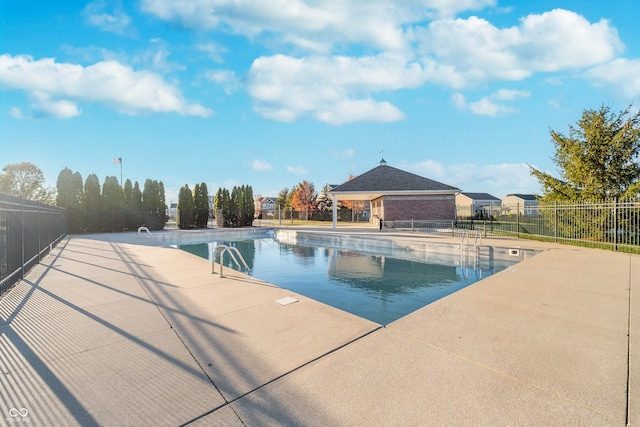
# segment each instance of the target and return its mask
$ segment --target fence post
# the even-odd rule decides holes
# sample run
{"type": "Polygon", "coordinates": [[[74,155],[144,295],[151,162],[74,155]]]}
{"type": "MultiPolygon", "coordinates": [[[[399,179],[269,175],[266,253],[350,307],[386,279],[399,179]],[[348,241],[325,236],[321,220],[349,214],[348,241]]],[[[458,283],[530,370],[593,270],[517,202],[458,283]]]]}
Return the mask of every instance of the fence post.
{"type": "Polygon", "coordinates": [[[41,242],[41,236],[42,232],[41,227],[41,218],[40,205],[40,201],[36,202],[37,209],[38,227],[38,263],[42,262],[41,261],[41,249],[42,251],[41,242]]]}
{"type": "Polygon", "coordinates": [[[614,217],[614,251],[618,251],[618,202],[618,198],[617,195],[614,199],[614,207],[613,211],[614,217]]]}
{"type": "Polygon", "coordinates": [[[557,201],[558,200],[554,201],[554,242],[557,243],[558,241],[558,216],[557,201]]]}
{"type": "Polygon", "coordinates": [[[517,202],[517,207],[516,211],[517,219],[517,237],[519,237],[520,225],[520,215],[519,206],[519,202],[517,202]]]}
{"type": "Polygon", "coordinates": [[[21,194],[20,199],[20,203],[21,223],[20,227],[21,233],[21,279],[24,279],[25,275],[25,270],[24,266],[25,262],[25,247],[24,212],[24,200],[21,194]]]}

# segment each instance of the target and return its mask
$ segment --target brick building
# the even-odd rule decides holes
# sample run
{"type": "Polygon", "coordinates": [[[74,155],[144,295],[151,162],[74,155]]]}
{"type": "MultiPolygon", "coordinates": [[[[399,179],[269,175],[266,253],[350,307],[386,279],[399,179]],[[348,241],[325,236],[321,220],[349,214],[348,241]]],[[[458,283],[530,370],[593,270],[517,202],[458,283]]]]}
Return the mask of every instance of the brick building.
{"type": "Polygon", "coordinates": [[[383,159],[378,166],[332,189],[329,193],[333,198],[334,214],[334,227],[336,220],[335,208],[338,200],[370,200],[371,208],[370,221],[376,223],[381,219],[388,220],[453,220],[456,216],[456,210],[455,195],[461,191],[460,189],[389,166],[383,159]]]}

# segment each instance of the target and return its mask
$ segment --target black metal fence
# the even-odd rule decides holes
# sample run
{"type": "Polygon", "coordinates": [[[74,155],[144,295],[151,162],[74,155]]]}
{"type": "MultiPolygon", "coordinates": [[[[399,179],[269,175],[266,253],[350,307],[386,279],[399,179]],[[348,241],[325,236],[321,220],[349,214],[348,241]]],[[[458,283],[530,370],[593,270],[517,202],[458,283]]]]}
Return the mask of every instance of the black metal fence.
{"type": "Polygon", "coordinates": [[[40,261],[67,233],[67,214],[65,209],[59,208],[41,203],[3,194],[0,194],[0,295],[4,294],[7,290],[24,277],[26,272],[40,261]]]}
{"type": "Polygon", "coordinates": [[[451,221],[426,221],[418,220],[396,221],[384,221],[382,228],[420,232],[434,233],[447,236],[460,236],[469,231],[476,231],[482,236],[509,236],[627,252],[640,253],[640,200],[630,200],[622,201],[599,201],[567,202],[541,205],[533,204],[503,205],[480,215],[460,215],[462,210],[458,209],[458,219],[451,221]]]}

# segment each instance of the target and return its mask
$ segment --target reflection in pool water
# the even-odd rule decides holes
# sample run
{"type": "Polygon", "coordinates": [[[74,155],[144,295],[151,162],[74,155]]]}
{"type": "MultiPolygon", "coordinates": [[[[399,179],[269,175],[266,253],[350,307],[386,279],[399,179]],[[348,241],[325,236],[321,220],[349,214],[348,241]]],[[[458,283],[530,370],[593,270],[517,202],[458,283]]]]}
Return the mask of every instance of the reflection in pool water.
{"type": "MultiPolygon", "coordinates": [[[[515,262],[455,255],[437,256],[437,261],[427,261],[428,255],[418,262],[416,255],[400,251],[389,256],[384,256],[363,252],[309,245],[295,245],[280,243],[271,237],[262,239],[179,245],[179,248],[210,260],[218,244],[236,247],[241,253],[248,265],[253,276],[308,297],[384,325],[400,318],[428,304],[508,267],[515,262]]],[[[235,268],[228,256],[224,258],[226,266],[235,268]]]]}

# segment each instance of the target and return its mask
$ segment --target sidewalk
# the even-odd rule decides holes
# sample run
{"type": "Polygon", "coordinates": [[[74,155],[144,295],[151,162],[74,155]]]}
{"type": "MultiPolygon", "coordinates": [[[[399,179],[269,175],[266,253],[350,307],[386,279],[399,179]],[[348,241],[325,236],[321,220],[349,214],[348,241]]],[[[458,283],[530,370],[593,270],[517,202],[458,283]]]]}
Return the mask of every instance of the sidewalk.
{"type": "Polygon", "coordinates": [[[523,425],[640,426],[640,376],[637,364],[640,359],[640,305],[634,293],[640,285],[640,257],[605,251],[518,241],[517,246],[545,248],[544,252],[384,327],[226,268],[225,279],[211,273],[210,262],[179,250],[151,245],[131,234],[68,237],[0,302],[0,425],[170,425],[323,425],[523,425]],[[275,301],[290,296],[300,300],[296,303],[282,306],[275,301]]]}

